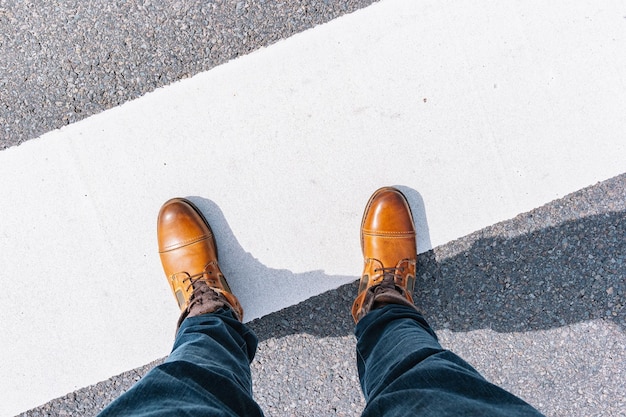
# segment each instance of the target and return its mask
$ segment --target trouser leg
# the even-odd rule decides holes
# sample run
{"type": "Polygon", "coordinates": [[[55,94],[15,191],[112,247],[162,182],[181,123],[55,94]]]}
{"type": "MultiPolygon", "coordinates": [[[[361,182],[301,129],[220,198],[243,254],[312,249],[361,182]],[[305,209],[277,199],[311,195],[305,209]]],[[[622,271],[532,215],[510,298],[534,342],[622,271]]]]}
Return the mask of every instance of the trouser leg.
{"type": "Polygon", "coordinates": [[[216,312],[187,318],[178,330],[172,352],[165,362],[151,370],[138,383],[108,406],[99,416],[197,416],[201,415],[222,416],[263,416],[262,412],[252,397],[252,383],[249,365],[255,355],[257,344],[257,338],[249,328],[237,320],[230,309],[221,309],[216,312]]]}
{"type": "Polygon", "coordinates": [[[362,416],[449,416],[469,415],[492,416],[536,416],[541,414],[524,401],[484,379],[473,367],[453,353],[441,347],[434,332],[421,315],[411,308],[399,305],[388,305],[369,313],[358,322],[355,331],[357,342],[357,364],[361,385],[367,404],[362,416]]]}

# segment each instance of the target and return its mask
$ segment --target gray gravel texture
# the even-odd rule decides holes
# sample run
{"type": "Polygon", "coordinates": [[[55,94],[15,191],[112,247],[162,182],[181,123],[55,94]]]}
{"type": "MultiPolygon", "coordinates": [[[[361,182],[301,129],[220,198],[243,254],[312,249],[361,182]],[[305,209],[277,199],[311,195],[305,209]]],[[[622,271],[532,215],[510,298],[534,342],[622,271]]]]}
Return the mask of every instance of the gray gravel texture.
{"type": "MultiPolygon", "coordinates": [[[[527,400],[548,416],[624,416],[626,412],[626,271],[626,173],[572,194],[524,214],[484,229],[420,255],[415,299],[436,331],[443,346],[457,353],[477,368],[485,377],[527,400]]],[[[252,367],[255,397],[268,416],[359,416],[364,405],[355,368],[355,342],[349,309],[356,293],[356,282],[251,322],[260,340],[258,352],[252,367]]],[[[94,415],[161,360],[67,395],[20,415],[25,416],[94,415]]]]}
{"type": "Polygon", "coordinates": [[[4,149],[140,96],[157,88],[206,70],[309,28],[371,4],[375,0],[319,0],[273,1],[206,0],[196,1],[164,0],[94,0],[88,1],[72,0],[39,1],[33,0],[0,0],[0,150],[4,149]]]}

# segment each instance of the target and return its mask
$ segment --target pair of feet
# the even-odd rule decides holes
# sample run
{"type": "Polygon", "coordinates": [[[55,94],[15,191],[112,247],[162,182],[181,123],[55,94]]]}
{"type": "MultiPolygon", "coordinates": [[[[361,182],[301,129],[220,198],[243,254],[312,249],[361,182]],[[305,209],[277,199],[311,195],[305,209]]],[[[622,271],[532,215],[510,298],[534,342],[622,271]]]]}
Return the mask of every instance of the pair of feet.
{"type": "MultiPolygon", "coordinates": [[[[239,320],[243,321],[243,309],[231,290],[219,267],[216,241],[209,224],[198,209],[188,199],[176,198],[166,202],[160,210],[157,223],[159,252],[164,271],[181,311],[179,326],[185,318],[213,312],[220,308],[231,308],[239,320]]],[[[412,296],[414,287],[417,254],[415,229],[409,205],[404,195],[396,188],[384,187],[374,193],[366,206],[361,226],[361,245],[364,258],[364,270],[360,280],[358,294],[352,306],[353,319],[357,322],[370,311],[387,304],[400,304],[414,308],[412,296]]]]}

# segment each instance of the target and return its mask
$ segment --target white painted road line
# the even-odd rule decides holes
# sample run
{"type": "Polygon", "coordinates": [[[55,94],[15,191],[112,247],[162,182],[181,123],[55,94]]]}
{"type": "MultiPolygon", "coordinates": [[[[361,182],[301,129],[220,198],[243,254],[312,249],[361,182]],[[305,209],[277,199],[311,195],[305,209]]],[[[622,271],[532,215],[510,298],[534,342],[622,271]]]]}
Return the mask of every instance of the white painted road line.
{"type": "Polygon", "coordinates": [[[157,259],[155,221],[160,204],[173,196],[193,196],[214,226],[224,270],[245,309],[247,321],[275,311],[357,278],[361,267],[358,233],[362,211],[370,194],[381,185],[404,185],[420,192],[426,211],[418,214],[421,252],[528,210],[583,187],[626,171],[626,23],[621,3],[576,1],[564,5],[539,2],[483,2],[387,0],[70,126],[0,153],[0,214],[0,259],[6,284],[0,295],[2,308],[0,355],[5,359],[0,380],[0,415],[14,414],[71,391],[168,354],[178,313],[157,259]]]}

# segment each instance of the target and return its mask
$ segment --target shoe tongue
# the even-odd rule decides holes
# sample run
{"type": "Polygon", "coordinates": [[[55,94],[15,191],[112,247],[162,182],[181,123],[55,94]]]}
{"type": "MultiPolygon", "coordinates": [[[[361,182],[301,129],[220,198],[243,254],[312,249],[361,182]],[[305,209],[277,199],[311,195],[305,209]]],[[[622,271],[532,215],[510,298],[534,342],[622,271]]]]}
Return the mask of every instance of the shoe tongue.
{"type": "Polygon", "coordinates": [[[192,283],[193,292],[193,296],[196,297],[202,296],[206,297],[204,294],[208,294],[206,295],[209,296],[211,295],[206,293],[215,293],[203,278],[198,280],[192,283]]]}
{"type": "Polygon", "coordinates": [[[218,293],[208,286],[206,282],[200,281],[193,284],[194,285],[194,289],[189,302],[189,309],[191,314],[194,310],[198,310],[198,306],[202,310],[206,308],[202,306],[215,304],[216,301],[219,301],[219,305],[223,303],[222,297],[218,293]]]}

